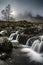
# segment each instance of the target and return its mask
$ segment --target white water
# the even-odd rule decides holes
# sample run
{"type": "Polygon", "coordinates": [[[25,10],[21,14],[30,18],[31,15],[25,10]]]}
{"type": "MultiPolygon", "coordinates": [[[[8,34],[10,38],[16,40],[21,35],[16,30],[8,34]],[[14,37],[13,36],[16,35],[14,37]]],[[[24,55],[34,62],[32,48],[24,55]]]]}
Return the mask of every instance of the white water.
{"type": "Polygon", "coordinates": [[[31,42],[29,38],[26,43],[27,46],[31,46],[28,44],[32,44],[32,40],[31,42]]]}
{"type": "MultiPolygon", "coordinates": [[[[18,39],[19,34],[17,33],[20,31],[16,31],[16,32],[11,34],[8,39],[8,40],[12,40],[15,35],[17,35],[16,38],[17,41],[18,39]]],[[[14,38],[14,40],[15,40],[15,39],[14,38]]]]}
{"type": "Polygon", "coordinates": [[[19,31],[15,31],[17,32],[11,34],[8,39],[12,44],[13,46],[18,45],[19,41],[18,40],[19,33],[18,35],[19,31]]]}
{"type": "MultiPolygon", "coordinates": [[[[39,36],[40,40],[39,39],[37,39],[33,43],[30,43],[30,44],[32,44],[29,48],[26,48],[26,47],[28,45],[29,46],[29,43],[27,41],[26,46],[22,45],[23,48],[21,49],[21,52],[25,52],[25,54],[30,59],[30,61],[40,62],[40,63],[43,63],[43,36],[39,36]]],[[[15,33],[11,35],[11,37],[16,34],[15,33]]],[[[18,36],[16,37],[16,40],[18,40],[18,36]]],[[[28,40],[29,41],[29,40],[28,40]]],[[[32,42],[32,41],[31,42],[32,42]]]]}
{"type": "Polygon", "coordinates": [[[31,47],[33,50],[38,52],[39,53],[43,53],[43,36],[39,36],[40,40],[35,40],[32,45],[31,47]]]}
{"type": "Polygon", "coordinates": [[[24,48],[20,50],[22,51],[20,52],[25,52],[25,55],[31,60],[29,61],[33,61],[43,63],[43,56],[42,58],[43,55],[38,53],[34,51],[30,48],[24,48]]]}
{"type": "Polygon", "coordinates": [[[42,35],[37,38],[39,39],[34,40],[32,44],[31,38],[30,40],[29,38],[26,43],[26,45],[30,46],[28,45],[30,44],[31,45],[30,48],[39,53],[43,53],[43,35],[42,35]]]}
{"type": "MultiPolygon", "coordinates": [[[[22,47],[21,52],[25,52],[25,54],[28,58],[29,56],[30,61],[35,61],[36,62],[43,63],[43,36],[39,36],[40,40],[38,39],[33,42],[30,48],[23,48],[22,47]]],[[[29,44],[28,42],[27,44],[29,44]]]]}
{"type": "Polygon", "coordinates": [[[32,49],[37,52],[38,52],[38,49],[40,42],[39,40],[35,40],[32,45],[31,48],[32,49]]]}

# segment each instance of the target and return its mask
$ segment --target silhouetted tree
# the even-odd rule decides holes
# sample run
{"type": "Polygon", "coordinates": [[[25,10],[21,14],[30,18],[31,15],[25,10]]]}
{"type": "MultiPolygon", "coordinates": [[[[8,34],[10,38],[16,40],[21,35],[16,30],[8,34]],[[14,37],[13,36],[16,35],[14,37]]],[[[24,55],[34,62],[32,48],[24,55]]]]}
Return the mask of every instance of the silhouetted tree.
{"type": "Polygon", "coordinates": [[[11,15],[11,8],[10,4],[8,4],[5,9],[0,12],[3,14],[3,18],[7,21],[9,21],[13,19],[14,20],[13,16],[12,18],[11,15]]]}

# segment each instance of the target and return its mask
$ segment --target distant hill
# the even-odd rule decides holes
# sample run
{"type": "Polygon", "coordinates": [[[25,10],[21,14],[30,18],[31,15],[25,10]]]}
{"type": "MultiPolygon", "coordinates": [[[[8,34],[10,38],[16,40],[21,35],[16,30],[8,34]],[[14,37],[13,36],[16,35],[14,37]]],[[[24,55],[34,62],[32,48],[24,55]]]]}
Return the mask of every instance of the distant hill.
{"type": "Polygon", "coordinates": [[[34,17],[26,19],[27,21],[32,23],[39,24],[43,24],[43,18],[39,18],[34,17]]]}
{"type": "Polygon", "coordinates": [[[21,26],[23,25],[24,27],[24,25],[33,24],[43,24],[43,19],[39,19],[39,18],[32,17],[32,18],[25,19],[25,20],[13,21],[8,21],[10,22],[6,21],[1,21],[0,19],[0,26],[18,26],[16,25],[21,26]]]}

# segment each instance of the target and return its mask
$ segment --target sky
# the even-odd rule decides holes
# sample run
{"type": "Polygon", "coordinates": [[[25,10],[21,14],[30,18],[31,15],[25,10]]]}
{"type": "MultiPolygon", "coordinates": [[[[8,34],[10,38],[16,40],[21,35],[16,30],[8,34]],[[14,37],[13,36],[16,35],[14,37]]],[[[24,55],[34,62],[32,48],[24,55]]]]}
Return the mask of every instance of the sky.
{"type": "Polygon", "coordinates": [[[20,19],[28,17],[29,12],[33,13],[32,14],[33,16],[34,14],[34,16],[38,14],[42,16],[43,16],[43,0],[0,0],[0,19],[2,16],[1,12],[9,3],[11,5],[12,15],[14,17],[16,18],[14,19],[19,19],[22,18],[20,19]]]}

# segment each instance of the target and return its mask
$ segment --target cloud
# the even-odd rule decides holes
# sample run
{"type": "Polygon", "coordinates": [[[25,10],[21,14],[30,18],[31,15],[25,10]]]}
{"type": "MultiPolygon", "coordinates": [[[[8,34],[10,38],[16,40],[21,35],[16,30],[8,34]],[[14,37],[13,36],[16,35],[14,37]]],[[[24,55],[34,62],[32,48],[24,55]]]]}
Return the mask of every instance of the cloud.
{"type": "Polygon", "coordinates": [[[11,8],[13,11],[13,8],[16,12],[17,10],[18,18],[28,18],[29,16],[29,11],[32,11],[36,16],[37,12],[39,15],[39,12],[42,16],[43,14],[43,0],[0,0],[0,13],[2,9],[3,10],[8,4],[11,4],[11,8]],[[18,13],[19,13],[19,14],[18,15],[18,13]]]}
{"type": "Polygon", "coordinates": [[[26,12],[18,14],[17,18],[20,19],[25,19],[31,17],[32,17],[32,13],[30,12],[24,11],[26,12]]]}

